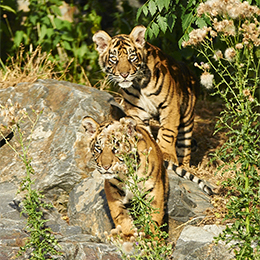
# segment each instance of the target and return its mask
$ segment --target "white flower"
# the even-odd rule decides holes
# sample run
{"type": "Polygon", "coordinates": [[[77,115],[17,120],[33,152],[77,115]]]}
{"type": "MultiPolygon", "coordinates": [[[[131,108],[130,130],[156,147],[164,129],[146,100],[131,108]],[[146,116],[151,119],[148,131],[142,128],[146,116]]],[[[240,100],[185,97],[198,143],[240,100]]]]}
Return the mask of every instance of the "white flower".
{"type": "Polygon", "coordinates": [[[224,54],[226,59],[231,62],[234,61],[235,55],[236,57],[236,52],[234,48],[232,47],[226,49],[224,54]]]}
{"type": "Polygon", "coordinates": [[[214,55],[213,58],[217,61],[222,58],[223,58],[223,55],[221,50],[217,50],[214,55]]]}
{"type": "Polygon", "coordinates": [[[124,253],[128,255],[133,253],[134,249],[133,244],[132,242],[124,242],[122,246],[122,249],[124,253]]]}
{"type": "Polygon", "coordinates": [[[213,75],[208,72],[203,72],[203,74],[201,76],[201,84],[208,89],[211,89],[213,87],[213,83],[214,75],[213,75]]]}

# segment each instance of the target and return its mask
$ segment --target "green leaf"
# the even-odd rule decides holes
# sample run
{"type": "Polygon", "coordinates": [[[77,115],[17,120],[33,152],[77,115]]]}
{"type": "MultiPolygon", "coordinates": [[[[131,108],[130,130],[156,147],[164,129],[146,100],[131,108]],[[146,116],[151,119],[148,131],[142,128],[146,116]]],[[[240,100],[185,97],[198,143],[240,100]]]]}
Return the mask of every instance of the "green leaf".
{"type": "Polygon", "coordinates": [[[29,16],[29,21],[30,21],[32,25],[36,25],[37,21],[39,17],[36,15],[34,14],[29,16]]]}
{"type": "Polygon", "coordinates": [[[164,0],[164,5],[167,11],[169,10],[169,5],[170,7],[171,0],[164,0]]]}
{"type": "Polygon", "coordinates": [[[192,22],[192,20],[194,20],[193,14],[191,13],[184,15],[183,18],[182,23],[182,27],[184,31],[188,28],[189,28],[192,22]]]}
{"type": "Polygon", "coordinates": [[[9,6],[5,5],[0,5],[0,9],[1,8],[4,10],[15,13],[16,15],[16,11],[9,6]]]}
{"type": "Polygon", "coordinates": [[[148,3],[148,7],[151,14],[152,17],[156,12],[157,11],[157,7],[154,1],[152,0],[150,0],[148,3]]]}
{"type": "Polygon", "coordinates": [[[143,11],[144,15],[147,16],[148,14],[148,7],[145,5],[144,4],[143,11]]]}
{"type": "Polygon", "coordinates": [[[159,12],[162,12],[163,8],[165,7],[164,0],[159,0],[155,3],[157,3],[157,6],[159,10],[159,12]]]}
{"type": "Polygon", "coordinates": [[[60,8],[56,5],[51,5],[50,8],[53,12],[55,16],[61,16],[61,12],[60,8]]]}
{"type": "Polygon", "coordinates": [[[163,32],[164,34],[166,31],[168,26],[166,17],[160,16],[157,17],[157,22],[159,27],[163,32]]]}
{"type": "Polygon", "coordinates": [[[176,15],[172,14],[168,14],[166,17],[167,21],[168,28],[169,28],[172,33],[172,31],[173,29],[176,21],[176,17],[177,19],[176,15]]]}
{"type": "Polygon", "coordinates": [[[196,26],[197,24],[199,28],[203,28],[203,27],[207,26],[207,24],[205,20],[203,18],[199,17],[198,17],[195,22],[196,24],[196,26]]]}
{"type": "Polygon", "coordinates": [[[136,19],[137,20],[138,20],[140,16],[143,11],[143,9],[145,5],[144,5],[140,7],[137,12],[136,19]]]}
{"type": "Polygon", "coordinates": [[[24,33],[23,31],[16,31],[15,34],[14,38],[14,42],[17,47],[19,47],[22,41],[24,33]]]}
{"type": "Polygon", "coordinates": [[[146,4],[144,5],[138,9],[137,15],[137,19],[138,19],[142,12],[146,17],[148,14],[148,9],[146,4]]]}
{"type": "Polygon", "coordinates": [[[49,0],[50,2],[51,3],[55,5],[60,6],[62,5],[62,1],[60,0],[49,0]]]}
{"type": "Polygon", "coordinates": [[[153,32],[151,28],[149,27],[151,26],[148,26],[145,33],[145,38],[149,37],[147,38],[152,39],[153,37],[153,32]]]}
{"type": "Polygon", "coordinates": [[[75,39],[67,33],[62,33],[61,35],[61,39],[67,41],[74,41],[75,39]]]}
{"type": "Polygon", "coordinates": [[[152,31],[155,36],[156,37],[157,37],[160,31],[159,27],[154,21],[151,26],[152,31]]]}
{"type": "Polygon", "coordinates": [[[54,18],[54,22],[56,26],[56,27],[58,30],[62,30],[64,26],[62,25],[64,25],[64,21],[56,17],[54,18]]]}
{"type": "Polygon", "coordinates": [[[47,28],[46,33],[47,37],[50,38],[51,38],[54,33],[54,29],[52,28],[47,28]]]}
{"type": "Polygon", "coordinates": [[[45,24],[43,24],[40,29],[39,42],[41,42],[47,33],[47,28],[45,24]]]}

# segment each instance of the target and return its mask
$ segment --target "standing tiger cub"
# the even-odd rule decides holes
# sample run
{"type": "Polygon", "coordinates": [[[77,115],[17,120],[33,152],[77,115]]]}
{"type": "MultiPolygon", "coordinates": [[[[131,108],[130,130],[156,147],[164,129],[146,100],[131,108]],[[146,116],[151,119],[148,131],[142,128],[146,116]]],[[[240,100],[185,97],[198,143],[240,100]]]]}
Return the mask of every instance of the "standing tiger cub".
{"type": "Polygon", "coordinates": [[[118,83],[121,88],[124,98],[125,107],[128,115],[132,116],[139,124],[143,124],[149,128],[149,120],[153,118],[159,121],[160,126],[157,137],[157,141],[162,151],[164,159],[172,162],[176,165],[189,165],[190,161],[192,134],[194,122],[194,107],[197,94],[199,90],[199,84],[196,78],[184,64],[177,62],[165,54],[158,48],[145,41],[145,34],[146,28],[143,26],[136,26],[129,35],[122,34],[111,37],[104,31],[99,31],[94,34],[93,40],[96,44],[96,48],[99,53],[99,63],[103,71],[109,76],[111,80],[118,83]]]}
{"type": "Polygon", "coordinates": [[[126,165],[125,154],[134,154],[136,162],[135,169],[135,173],[140,181],[138,183],[138,188],[140,191],[144,189],[145,197],[152,198],[152,206],[157,210],[152,216],[153,221],[159,226],[162,226],[167,201],[168,191],[168,176],[163,164],[163,159],[161,151],[157,144],[147,131],[141,126],[135,124],[134,120],[123,118],[117,121],[106,122],[100,125],[95,120],[90,117],[84,117],[82,123],[90,142],[90,149],[95,160],[98,170],[105,179],[105,184],[104,189],[112,218],[116,227],[120,225],[125,238],[133,236],[134,232],[134,227],[133,220],[129,211],[131,208],[131,201],[134,196],[127,184],[128,181],[131,181],[132,175],[129,175],[129,169],[126,165]],[[143,180],[145,177],[146,181],[143,180]]]}

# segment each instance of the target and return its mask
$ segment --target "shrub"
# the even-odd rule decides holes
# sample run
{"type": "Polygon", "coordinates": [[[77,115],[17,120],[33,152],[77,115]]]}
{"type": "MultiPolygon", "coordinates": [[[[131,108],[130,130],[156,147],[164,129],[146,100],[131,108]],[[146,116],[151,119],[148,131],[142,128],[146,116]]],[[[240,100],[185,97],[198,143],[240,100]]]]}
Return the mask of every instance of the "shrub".
{"type": "Polygon", "coordinates": [[[259,239],[260,233],[260,214],[259,210],[260,196],[260,177],[259,173],[260,167],[260,138],[259,134],[260,128],[260,106],[257,94],[259,94],[260,44],[260,24],[259,20],[260,10],[257,6],[252,6],[247,2],[240,2],[239,0],[215,1],[209,1],[200,4],[197,10],[198,15],[209,21],[210,25],[192,31],[189,35],[189,40],[183,42],[183,46],[192,45],[207,62],[194,65],[202,69],[201,82],[207,88],[214,87],[214,95],[220,95],[225,103],[225,108],[221,113],[215,131],[226,130],[227,140],[215,154],[215,158],[222,160],[224,163],[220,168],[234,173],[235,177],[222,183],[229,189],[229,201],[227,205],[228,212],[225,218],[233,221],[231,225],[227,225],[225,230],[216,241],[225,240],[227,244],[232,240],[236,259],[260,259],[260,253],[259,239]]]}

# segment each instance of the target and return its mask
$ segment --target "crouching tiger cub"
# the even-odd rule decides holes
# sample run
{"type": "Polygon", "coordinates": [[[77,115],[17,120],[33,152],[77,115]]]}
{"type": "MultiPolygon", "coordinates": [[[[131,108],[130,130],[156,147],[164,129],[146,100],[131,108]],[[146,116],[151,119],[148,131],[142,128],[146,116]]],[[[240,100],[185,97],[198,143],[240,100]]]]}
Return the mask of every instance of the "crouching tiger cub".
{"type": "Polygon", "coordinates": [[[123,158],[119,157],[121,152],[131,154],[132,149],[135,149],[139,167],[135,170],[139,180],[139,178],[149,177],[145,182],[141,181],[138,186],[141,190],[144,183],[144,192],[149,191],[146,196],[153,197],[152,206],[158,211],[151,217],[158,226],[162,226],[168,194],[168,176],[163,164],[163,159],[161,151],[157,144],[143,127],[135,124],[134,120],[127,118],[123,118],[119,121],[107,122],[100,125],[93,119],[89,117],[85,117],[82,122],[86,132],[86,134],[90,141],[90,148],[96,162],[98,171],[105,177],[105,184],[104,189],[112,218],[116,227],[120,224],[124,237],[131,237],[134,233],[133,219],[129,213],[131,206],[131,201],[134,195],[128,188],[126,184],[126,179],[130,178],[123,158]]]}
{"type": "Polygon", "coordinates": [[[158,48],[145,41],[145,34],[146,28],[143,26],[136,26],[129,35],[122,34],[111,37],[104,31],[99,31],[94,34],[93,40],[96,44],[96,48],[99,53],[99,64],[103,71],[109,76],[111,80],[118,83],[124,96],[125,106],[128,115],[132,116],[139,124],[143,124],[149,128],[149,122],[152,118],[158,120],[160,125],[157,137],[157,141],[163,153],[164,159],[172,162],[176,165],[189,165],[191,149],[192,135],[194,120],[194,108],[195,102],[199,89],[199,84],[197,80],[191,72],[184,64],[177,62],[166,55],[158,48]]]}

